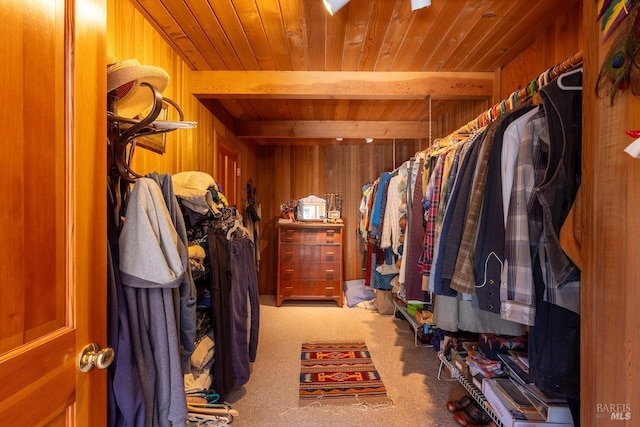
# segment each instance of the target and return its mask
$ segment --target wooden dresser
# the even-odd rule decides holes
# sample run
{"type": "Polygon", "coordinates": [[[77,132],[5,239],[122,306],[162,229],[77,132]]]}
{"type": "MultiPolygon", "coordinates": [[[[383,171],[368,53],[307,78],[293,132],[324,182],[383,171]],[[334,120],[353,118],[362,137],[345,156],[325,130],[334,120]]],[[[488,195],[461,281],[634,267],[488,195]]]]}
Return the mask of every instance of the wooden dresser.
{"type": "Polygon", "coordinates": [[[343,298],[342,282],[343,258],[342,251],[343,233],[344,225],[306,222],[288,222],[280,221],[278,225],[278,275],[276,305],[281,306],[283,300],[335,300],[338,306],[341,307],[343,298]]]}

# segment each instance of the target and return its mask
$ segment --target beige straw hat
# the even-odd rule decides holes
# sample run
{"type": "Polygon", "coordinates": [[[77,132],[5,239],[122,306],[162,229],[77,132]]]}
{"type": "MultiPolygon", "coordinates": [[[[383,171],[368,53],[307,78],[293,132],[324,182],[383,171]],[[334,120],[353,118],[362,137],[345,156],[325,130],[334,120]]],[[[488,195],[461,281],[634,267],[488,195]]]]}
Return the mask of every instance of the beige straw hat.
{"type": "Polygon", "coordinates": [[[153,105],[153,95],[150,89],[140,85],[144,82],[151,84],[161,93],[166,89],[169,83],[169,74],[161,68],[154,66],[146,65],[142,65],[135,59],[118,60],[114,58],[107,58],[107,92],[115,91],[116,99],[115,107],[117,115],[122,117],[133,118],[153,105]]]}

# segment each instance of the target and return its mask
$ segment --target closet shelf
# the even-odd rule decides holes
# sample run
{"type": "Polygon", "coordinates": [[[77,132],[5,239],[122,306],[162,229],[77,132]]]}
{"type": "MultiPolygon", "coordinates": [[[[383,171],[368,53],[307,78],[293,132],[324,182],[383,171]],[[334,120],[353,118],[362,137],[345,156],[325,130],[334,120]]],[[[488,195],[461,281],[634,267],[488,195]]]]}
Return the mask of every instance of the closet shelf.
{"type": "MultiPolygon", "coordinates": [[[[148,124],[142,127],[139,127],[143,119],[136,119],[121,117],[107,111],[107,118],[108,122],[116,123],[120,130],[124,131],[132,127],[139,126],[132,138],[166,132],[178,129],[185,129],[197,127],[197,122],[186,121],[180,120],[176,121],[164,120],[155,120],[148,124]]],[[[167,97],[162,99],[167,102],[167,97]]]]}
{"type": "MultiPolygon", "coordinates": [[[[419,330],[423,329],[423,325],[418,323],[414,318],[414,317],[409,314],[407,309],[399,300],[394,298],[393,300],[394,308],[394,317],[399,311],[411,325],[414,331],[414,343],[416,347],[421,346],[418,339],[419,330]]],[[[426,347],[432,347],[432,345],[423,345],[426,347]]]]}
{"type": "Polygon", "coordinates": [[[453,378],[455,378],[480,405],[494,422],[495,422],[497,427],[505,427],[489,405],[483,393],[472,383],[464,376],[460,372],[446,357],[441,350],[437,353],[441,363],[440,368],[441,370],[444,365],[448,368],[453,378]]]}

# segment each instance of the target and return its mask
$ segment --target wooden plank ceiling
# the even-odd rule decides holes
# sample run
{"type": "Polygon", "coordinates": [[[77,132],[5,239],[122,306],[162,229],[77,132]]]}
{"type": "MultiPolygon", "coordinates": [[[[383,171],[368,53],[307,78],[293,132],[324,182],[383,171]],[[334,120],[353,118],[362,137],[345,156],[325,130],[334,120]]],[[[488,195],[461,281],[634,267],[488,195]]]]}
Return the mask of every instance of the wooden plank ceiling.
{"type": "Polygon", "coordinates": [[[435,120],[463,100],[491,99],[493,91],[493,72],[513,59],[534,41],[536,35],[563,9],[574,2],[553,0],[432,0],[432,6],[412,11],[410,0],[351,0],[331,17],[320,0],[131,0],[177,52],[193,71],[191,91],[206,103],[219,103],[234,118],[237,135],[260,144],[283,143],[335,143],[335,137],[344,137],[344,143],[361,143],[366,136],[384,140],[426,138],[429,119],[435,120]]]}

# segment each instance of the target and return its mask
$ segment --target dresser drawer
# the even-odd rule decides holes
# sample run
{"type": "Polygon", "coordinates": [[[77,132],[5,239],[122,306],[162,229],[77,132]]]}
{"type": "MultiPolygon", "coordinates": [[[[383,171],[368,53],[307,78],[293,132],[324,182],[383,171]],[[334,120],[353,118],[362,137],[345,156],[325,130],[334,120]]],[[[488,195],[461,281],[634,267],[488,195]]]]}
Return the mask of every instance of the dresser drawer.
{"type": "Polygon", "coordinates": [[[320,269],[321,265],[316,259],[316,262],[305,262],[300,265],[298,276],[300,280],[321,280],[320,273],[320,269]]]}
{"type": "Polygon", "coordinates": [[[312,230],[306,229],[284,228],[280,230],[280,236],[281,242],[286,243],[315,244],[323,244],[340,243],[342,240],[342,236],[341,229],[335,228],[313,229],[312,230]]]}
{"type": "Polygon", "coordinates": [[[335,282],[339,283],[341,276],[340,267],[340,263],[321,263],[319,270],[319,278],[324,281],[331,282],[335,282]]]}
{"type": "Polygon", "coordinates": [[[299,262],[300,251],[300,247],[298,245],[282,244],[279,247],[279,259],[281,264],[287,263],[291,263],[296,264],[299,262]]]}
{"type": "Polygon", "coordinates": [[[316,245],[299,245],[299,256],[298,261],[304,264],[312,262],[321,262],[321,247],[316,245]]]}
{"type": "Polygon", "coordinates": [[[338,245],[329,245],[325,246],[320,246],[320,256],[319,258],[321,262],[340,262],[341,252],[341,247],[338,245]]]}
{"type": "Polygon", "coordinates": [[[301,297],[305,297],[305,299],[323,299],[327,298],[332,299],[340,295],[339,288],[333,284],[320,280],[307,280],[296,283],[290,291],[292,296],[301,297]]]}
{"type": "Polygon", "coordinates": [[[294,281],[298,279],[298,268],[297,264],[290,264],[286,265],[281,265],[280,268],[280,278],[279,276],[280,281],[294,281]]]}
{"type": "Polygon", "coordinates": [[[326,263],[310,262],[300,266],[288,265],[290,266],[281,265],[280,270],[280,279],[284,280],[322,281],[325,282],[339,282],[341,277],[340,263],[326,263]]]}

